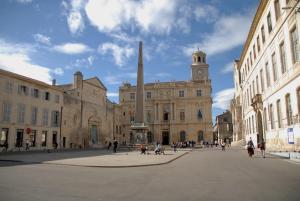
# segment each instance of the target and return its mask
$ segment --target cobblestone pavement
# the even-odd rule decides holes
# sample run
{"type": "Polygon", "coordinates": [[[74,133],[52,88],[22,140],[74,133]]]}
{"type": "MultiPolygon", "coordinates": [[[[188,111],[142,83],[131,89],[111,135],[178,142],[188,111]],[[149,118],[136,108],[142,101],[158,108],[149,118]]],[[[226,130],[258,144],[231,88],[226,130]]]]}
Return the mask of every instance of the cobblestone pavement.
{"type": "Polygon", "coordinates": [[[168,201],[199,201],[203,200],[216,201],[226,200],[231,201],[296,201],[300,200],[299,188],[300,184],[300,165],[279,157],[268,155],[264,159],[256,152],[253,158],[249,158],[245,150],[230,148],[224,152],[217,149],[204,149],[190,152],[184,156],[168,164],[156,166],[116,168],[99,168],[67,166],[48,164],[20,164],[10,161],[0,161],[0,188],[1,200],[18,201],[36,200],[49,201],[78,201],[82,200],[95,201],[115,201],[119,200],[126,201],[151,201],[155,200],[168,201]]]}

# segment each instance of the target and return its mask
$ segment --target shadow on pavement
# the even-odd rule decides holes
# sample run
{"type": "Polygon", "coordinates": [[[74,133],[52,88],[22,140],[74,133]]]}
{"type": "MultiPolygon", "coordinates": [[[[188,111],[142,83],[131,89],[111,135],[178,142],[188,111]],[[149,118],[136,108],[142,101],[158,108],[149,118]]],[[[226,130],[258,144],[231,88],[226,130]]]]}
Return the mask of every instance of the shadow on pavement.
{"type": "Polygon", "coordinates": [[[48,151],[41,152],[43,151],[37,152],[15,152],[1,153],[0,156],[0,167],[11,166],[35,164],[39,164],[43,163],[47,161],[53,161],[57,160],[70,159],[88,157],[107,155],[111,155],[121,153],[125,153],[125,151],[121,150],[114,154],[112,150],[102,149],[82,149],[80,150],[59,150],[56,152],[46,152],[48,151]]]}

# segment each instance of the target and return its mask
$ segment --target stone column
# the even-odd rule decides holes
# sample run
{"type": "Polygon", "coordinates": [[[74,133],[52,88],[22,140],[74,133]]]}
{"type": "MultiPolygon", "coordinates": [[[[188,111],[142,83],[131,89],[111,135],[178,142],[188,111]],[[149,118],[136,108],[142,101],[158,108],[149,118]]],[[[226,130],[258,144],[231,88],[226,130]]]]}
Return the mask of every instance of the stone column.
{"type": "Polygon", "coordinates": [[[135,120],[135,123],[144,123],[144,82],[143,69],[143,65],[142,46],[142,42],[139,42],[139,51],[138,66],[137,81],[136,100],[135,120]]]}

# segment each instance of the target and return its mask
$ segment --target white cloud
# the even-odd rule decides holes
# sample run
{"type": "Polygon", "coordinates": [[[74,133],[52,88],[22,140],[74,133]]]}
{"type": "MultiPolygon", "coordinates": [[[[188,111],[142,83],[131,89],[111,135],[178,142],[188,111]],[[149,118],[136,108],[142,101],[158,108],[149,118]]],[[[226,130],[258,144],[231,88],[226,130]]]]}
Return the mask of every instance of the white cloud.
{"type": "Polygon", "coordinates": [[[87,59],[89,65],[92,65],[94,61],[95,58],[93,56],[89,56],[87,59]]]}
{"type": "Polygon", "coordinates": [[[59,75],[63,75],[64,73],[63,69],[61,68],[55,68],[53,71],[54,74],[59,75]]]}
{"type": "Polygon", "coordinates": [[[158,33],[168,33],[171,31],[175,16],[176,12],[176,1],[172,0],[158,0],[160,1],[154,0],[146,0],[139,3],[141,4],[136,6],[137,9],[135,13],[135,19],[140,27],[145,31],[148,32],[152,30],[158,33]]]}
{"type": "Polygon", "coordinates": [[[127,34],[123,32],[119,32],[121,33],[112,33],[108,35],[118,40],[119,41],[120,41],[128,43],[135,43],[142,40],[141,39],[140,37],[131,37],[127,34]]]}
{"type": "Polygon", "coordinates": [[[236,14],[233,15],[220,17],[220,19],[214,24],[214,28],[212,33],[204,35],[204,36],[201,42],[188,45],[188,46],[183,48],[184,53],[189,56],[191,55],[193,51],[199,47],[203,50],[209,55],[213,55],[228,51],[243,44],[245,42],[249,29],[252,18],[252,12],[248,12],[250,13],[244,15],[236,14]]]}
{"type": "Polygon", "coordinates": [[[85,5],[86,1],[82,0],[72,0],[68,3],[65,1],[62,2],[61,5],[63,8],[63,14],[67,16],[67,21],[69,29],[72,34],[76,34],[81,32],[83,31],[85,26],[84,22],[83,13],[83,9],[85,5]]]}
{"type": "Polygon", "coordinates": [[[125,81],[129,79],[130,80],[136,80],[137,76],[137,73],[135,72],[133,73],[127,73],[117,74],[117,75],[115,74],[113,75],[109,73],[109,75],[104,78],[104,81],[109,85],[119,85],[123,83],[125,81]]]}
{"type": "Polygon", "coordinates": [[[17,0],[18,3],[26,4],[29,3],[30,3],[34,0],[17,0]]]}
{"type": "Polygon", "coordinates": [[[129,58],[134,55],[134,49],[128,46],[122,47],[116,44],[107,42],[101,45],[99,45],[98,50],[99,53],[103,55],[110,53],[113,55],[116,65],[120,66],[120,67],[124,65],[129,58]]]}
{"type": "Polygon", "coordinates": [[[70,70],[84,68],[89,68],[93,65],[94,59],[94,57],[92,56],[90,56],[86,58],[76,59],[75,62],[73,62],[65,67],[70,70]]]}
{"type": "Polygon", "coordinates": [[[218,17],[219,16],[219,12],[218,9],[213,6],[209,5],[200,5],[202,6],[197,6],[194,10],[194,14],[197,21],[206,20],[207,23],[215,21],[218,17]]]}
{"type": "Polygon", "coordinates": [[[85,53],[91,51],[92,51],[92,49],[86,45],[81,43],[64,43],[66,44],[58,45],[54,46],[53,49],[58,52],[66,54],[78,54],[85,53]]]}
{"type": "Polygon", "coordinates": [[[52,79],[51,74],[52,72],[51,68],[39,65],[34,63],[31,59],[29,55],[35,51],[35,50],[34,46],[27,44],[15,44],[7,42],[1,39],[0,40],[0,68],[15,73],[28,77],[45,82],[50,84],[52,79]]]}
{"type": "Polygon", "coordinates": [[[174,25],[175,18],[176,14],[176,7],[178,4],[178,2],[173,0],[145,0],[141,1],[123,0],[116,0],[112,1],[104,0],[89,0],[85,7],[86,16],[87,16],[92,25],[96,26],[100,32],[110,32],[119,31],[130,24],[140,28],[142,31],[146,32],[159,33],[157,34],[169,33],[174,25]]]}
{"type": "Polygon", "coordinates": [[[108,92],[107,95],[109,97],[119,97],[119,93],[113,92],[108,92]]]}
{"type": "Polygon", "coordinates": [[[164,41],[165,42],[160,42],[157,44],[156,45],[155,52],[161,54],[162,53],[170,47],[170,45],[164,41]]]}
{"type": "Polygon", "coordinates": [[[41,43],[47,45],[51,45],[51,38],[38,33],[33,35],[35,41],[39,43],[41,43]]]}
{"type": "Polygon", "coordinates": [[[222,70],[221,69],[221,73],[225,74],[228,73],[233,72],[233,68],[234,64],[235,63],[231,62],[227,64],[226,64],[222,70]]]}
{"type": "Polygon", "coordinates": [[[227,88],[229,89],[225,89],[216,93],[213,100],[213,108],[217,108],[224,109],[224,110],[229,109],[230,103],[230,102],[232,99],[233,98],[235,89],[233,88],[227,88]]]}

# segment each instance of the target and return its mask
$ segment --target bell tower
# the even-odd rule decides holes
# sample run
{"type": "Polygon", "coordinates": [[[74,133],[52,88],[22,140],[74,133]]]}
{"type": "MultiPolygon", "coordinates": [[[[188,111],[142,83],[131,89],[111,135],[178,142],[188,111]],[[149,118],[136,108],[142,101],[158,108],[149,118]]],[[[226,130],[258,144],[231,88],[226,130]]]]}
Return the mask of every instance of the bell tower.
{"type": "Polygon", "coordinates": [[[202,51],[196,50],[192,55],[191,75],[191,80],[194,81],[208,80],[209,79],[208,70],[209,65],[206,62],[206,54],[202,51]]]}

